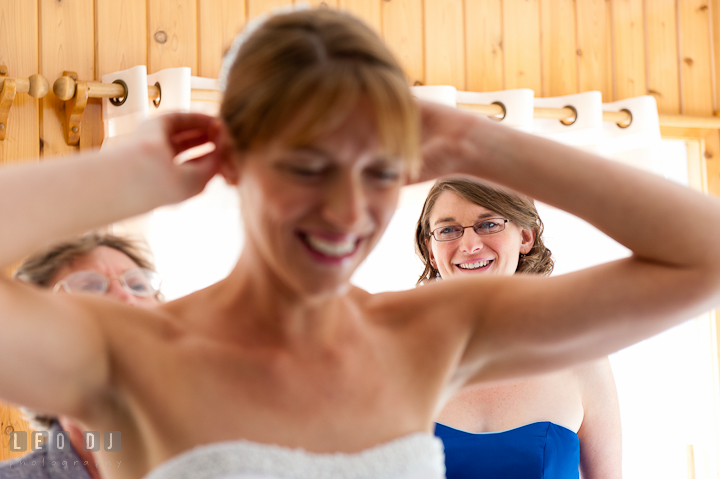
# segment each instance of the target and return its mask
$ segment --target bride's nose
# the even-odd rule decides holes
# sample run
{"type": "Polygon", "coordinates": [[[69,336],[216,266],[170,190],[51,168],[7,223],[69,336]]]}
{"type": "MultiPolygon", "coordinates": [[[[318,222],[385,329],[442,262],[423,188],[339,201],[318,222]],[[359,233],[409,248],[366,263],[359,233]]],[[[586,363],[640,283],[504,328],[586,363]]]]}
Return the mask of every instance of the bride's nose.
{"type": "Polygon", "coordinates": [[[338,179],[328,186],[328,190],[324,198],[323,209],[323,218],[328,222],[344,229],[349,229],[362,221],[367,213],[367,200],[365,191],[362,183],[359,179],[353,178],[350,174],[338,179]]]}

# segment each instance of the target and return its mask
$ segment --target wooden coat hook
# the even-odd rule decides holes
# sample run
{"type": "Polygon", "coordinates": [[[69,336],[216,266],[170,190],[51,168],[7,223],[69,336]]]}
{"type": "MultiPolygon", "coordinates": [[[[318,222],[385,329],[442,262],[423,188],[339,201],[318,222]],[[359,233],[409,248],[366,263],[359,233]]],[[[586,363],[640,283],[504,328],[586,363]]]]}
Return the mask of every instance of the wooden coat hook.
{"type": "Polygon", "coordinates": [[[26,79],[22,78],[11,78],[7,76],[8,70],[5,65],[0,65],[0,141],[5,139],[8,128],[8,117],[14,100],[17,93],[27,93],[36,98],[42,98],[49,92],[49,85],[46,79],[41,75],[35,74],[26,79]]]}
{"type": "MultiPolygon", "coordinates": [[[[109,83],[78,81],[76,72],[66,71],[53,83],[53,91],[56,97],[65,102],[65,113],[66,117],[65,132],[68,145],[78,145],[80,136],[82,114],[87,104],[88,98],[109,98],[112,104],[118,106],[123,103],[128,93],[126,84],[119,80],[109,83]]],[[[223,95],[217,90],[192,89],[191,94],[191,101],[198,101],[219,102],[223,95]]],[[[149,98],[157,108],[161,101],[161,85],[157,84],[147,86],[149,98]]]]}
{"type": "Polygon", "coordinates": [[[89,96],[89,82],[77,81],[78,76],[76,72],[72,71],[64,71],[62,75],[53,85],[53,91],[57,98],[64,102],[64,110],[65,114],[64,131],[67,145],[74,146],[79,146],[82,123],[82,116],[87,104],[89,96]],[[62,86],[72,86],[72,93],[67,92],[67,87],[63,90],[62,86]]]}

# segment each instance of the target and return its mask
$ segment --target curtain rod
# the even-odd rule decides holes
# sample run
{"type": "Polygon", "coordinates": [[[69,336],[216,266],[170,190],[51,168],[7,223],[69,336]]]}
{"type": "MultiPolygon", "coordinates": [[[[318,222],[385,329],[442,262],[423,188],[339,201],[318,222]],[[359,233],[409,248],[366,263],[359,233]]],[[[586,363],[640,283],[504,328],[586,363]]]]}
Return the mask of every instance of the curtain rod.
{"type": "MultiPolygon", "coordinates": [[[[680,115],[659,114],[659,126],[713,129],[720,129],[720,117],[711,117],[680,115]]],[[[543,108],[535,107],[533,118],[555,119],[567,124],[572,124],[576,118],[576,112],[572,107],[556,108],[543,108]]],[[[458,108],[475,112],[479,114],[500,118],[504,117],[505,111],[504,106],[497,103],[485,105],[479,104],[469,104],[459,103],[458,108]]],[[[632,119],[632,114],[628,109],[619,111],[603,111],[603,121],[615,123],[622,127],[628,127],[632,119]]]]}
{"type": "MultiPolygon", "coordinates": [[[[127,85],[123,82],[117,81],[113,83],[87,82],[87,92],[88,98],[100,98],[121,99],[127,97],[127,85]]],[[[77,88],[77,81],[69,76],[62,76],[55,81],[53,85],[53,91],[56,97],[63,101],[67,101],[71,99],[75,96],[77,88]]],[[[220,102],[222,95],[220,91],[209,89],[192,89],[191,94],[191,100],[196,101],[201,101],[220,102]]],[[[155,85],[148,85],[148,99],[155,101],[161,99],[161,89],[160,85],[156,83],[155,85]]]]}
{"type": "Polygon", "coordinates": [[[4,76],[8,70],[1,66],[0,67],[0,90],[2,90],[6,79],[15,81],[16,85],[16,93],[27,93],[31,96],[37,98],[42,98],[49,92],[49,85],[46,79],[42,75],[34,74],[27,78],[9,78],[4,76]]]}
{"type": "MultiPolygon", "coordinates": [[[[712,129],[720,129],[720,117],[713,117],[659,114],[659,122],[661,126],[712,129]]],[[[124,98],[127,94],[127,87],[119,83],[113,83],[87,82],[88,98],[124,98]]],[[[572,124],[576,118],[576,112],[572,107],[556,108],[541,108],[535,107],[534,112],[534,118],[555,119],[567,124],[572,124]]],[[[67,101],[75,96],[77,82],[69,76],[63,76],[56,81],[53,86],[54,93],[60,100],[67,101]]],[[[489,105],[459,103],[458,107],[462,109],[472,111],[483,115],[502,118],[506,112],[502,104],[487,104],[489,105]]],[[[629,126],[632,119],[632,113],[626,109],[621,111],[603,111],[603,121],[616,123],[623,127],[629,126]]],[[[199,101],[220,102],[222,95],[218,90],[193,89],[191,93],[191,101],[199,101]]],[[[155,101],[161,98],[161,91],[160,86],[148,85],[148,98],[155,101]]]]}

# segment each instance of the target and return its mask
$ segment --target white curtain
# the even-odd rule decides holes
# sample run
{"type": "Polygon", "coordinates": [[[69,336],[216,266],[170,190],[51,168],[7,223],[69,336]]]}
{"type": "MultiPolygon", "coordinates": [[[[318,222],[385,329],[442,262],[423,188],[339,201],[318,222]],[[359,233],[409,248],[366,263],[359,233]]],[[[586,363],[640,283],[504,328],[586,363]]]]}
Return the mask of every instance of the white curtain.
{"type": "MultiPolygon", "coordinates": [[[[201,194],[180,204],[165,206],[145,215],[114,225],[113,229],[116,233],[125,234],[145,240],[153,251],[157,268],[163,279],[162,293],[171,300],[188,294],[218,281],[228,274],[238,258],[242,243],[238,194],[219,177],[212,180],[201,194]]],[[[194,112],[216,115],[220,104],[210,101],[192,101],[191,89],[217,90],[217,79],[192,77],[190,68],[184,67],[163,70],[148,76],[144,65],[133,68],[103,76],[103,83],[124,80],[129,91],[124,105],[115,106],[108,100],[103,101],[103,117],[105,125],[105,138],[103,148],[110,147],[124,136],[131,138],[134,131],[144,120],[168,112],[194,112]],[[160,102],[149,100],[147,86],[160,86],[161,93],[160,102]]],[[[194,151],[197,157],[203,146],[194,151]]]]}
{"type": "MultiPolygon", "coordinates": [[[[618,391],[623,429],[623,471],[625,479],[656,479],[687,478],[688,446],[693,445],[695,478],[718,478],[717,402],[713,376],[711,341],[712,330],[709,316],[705,315],[610,356],[618,391]]],[[[600,92],[593,91],[553,98],[534,98],[531,89],[484,93],[458,92],[447,86],[413,87],[415,96],[449,105],[503,103],[507,112],[503,124],[569,145],[595,152],[610,159],[652,172],[688,186],[687,150],[683,141],[661,141],[656,103],[653,97],[647,96],[603,104],[600,92]],[[565,125],[557,120],[532,118],[533,107],[560,108],[571,106],[578,112],[573,125],[565,125]],[[602,120],[602,111],[619,111],[625,109],[632,113],[632,123],[626,128],[602,120]]],[[[546,242],[556,260],[555,276],[627,256],[627,249],[582,220],[548,205],[538,204],[538,209],[545,225],[546,242]]],[[[412,200],[403,204],[400,212],[407,211],[416,221],[428,186],[420,185],[413,190],[412,200]]],[[[668,218],[668,227],[672,227],[672,218],[668,218]]]]}

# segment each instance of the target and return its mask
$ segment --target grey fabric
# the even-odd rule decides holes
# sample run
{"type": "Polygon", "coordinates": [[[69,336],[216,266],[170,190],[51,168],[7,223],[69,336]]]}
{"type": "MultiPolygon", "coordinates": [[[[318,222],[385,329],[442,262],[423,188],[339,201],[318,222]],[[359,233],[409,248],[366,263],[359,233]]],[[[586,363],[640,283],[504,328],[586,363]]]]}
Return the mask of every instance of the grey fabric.
{"type": "MultiPolygon", "coordinates": [[[[33,452],[20,458],[0,463],[0,479],[89,479],[91,478],[71,444],[68,451],[60,451],[51,447],[46,451],[33,452]],[[67,463],[64,467],[63,462],[67,463]]],[[[54,437],[55,433],[63,431],[59,424],[55,421],[50,430],[50,437],[54,437]]]]}

